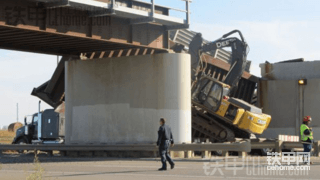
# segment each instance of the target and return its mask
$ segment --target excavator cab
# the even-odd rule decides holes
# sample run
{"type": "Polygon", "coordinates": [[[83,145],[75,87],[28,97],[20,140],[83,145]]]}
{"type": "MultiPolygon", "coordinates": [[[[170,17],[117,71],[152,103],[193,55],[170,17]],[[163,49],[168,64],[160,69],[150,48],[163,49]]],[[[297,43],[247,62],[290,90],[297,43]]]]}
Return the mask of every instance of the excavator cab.
{"type": "Polygon", "coordinates": [[[210,111],[216,112],[219,108],[221,104],[223,98],[228,95],[230,88],[230,86],[220,82],[210,77],[204,77],[199,80],[199,82],[192,89],[192,99],[196,102],[205,106],[210,111]]]}

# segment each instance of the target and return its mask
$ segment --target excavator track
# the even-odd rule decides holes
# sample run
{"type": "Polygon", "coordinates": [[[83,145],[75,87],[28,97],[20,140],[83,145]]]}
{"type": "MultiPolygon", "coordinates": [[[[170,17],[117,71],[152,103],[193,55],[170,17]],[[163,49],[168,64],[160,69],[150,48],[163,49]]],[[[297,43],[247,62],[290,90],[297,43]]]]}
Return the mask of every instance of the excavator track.
{"type": "Polygon", "coordinates": [[[235,137],[235,135],[233,131],[229,128],[223,125],[213,118],[209,116],[204,111],[193,106],[192,111],[192,135],[193,141],[196,139],[209,139],[211,143],[212,142],[218,142],[233,141],[235,137]]]}
{"type": "Polygon", "coordinates": [[[200,108],[193,105],[192,110],[192,137],[193,141],[196,139],[200,139],[202,140],[209,139],[210,142],[223,142],[234,141],[236,137],[241,138],[250,138],[250,133],[249,133],[234,126],[217,117],[210,114],[206,112],[200,108]]]}

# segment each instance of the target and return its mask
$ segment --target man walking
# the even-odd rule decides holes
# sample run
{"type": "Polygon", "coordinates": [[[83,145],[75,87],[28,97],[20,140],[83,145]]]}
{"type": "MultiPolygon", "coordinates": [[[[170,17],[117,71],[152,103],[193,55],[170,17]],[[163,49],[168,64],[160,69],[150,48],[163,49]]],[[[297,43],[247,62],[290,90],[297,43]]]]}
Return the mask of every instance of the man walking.
{"type": "MultiPolygon", "coordinates": [[[[302,144],[303,142],[304,152],[308,152],[310,153],[312,149],[313,137],[313,133],[312,128],[309,127],[310,124],[312,120],[311,116],[305,116],[303,120],[303,123],[300,128],[301,138],[302,144]]],[[[304,160],[305,163],[307,163],[307,160],[304,160]]],[[[310,164],[312,164],[311,161],[310,164]]]]}
{"type": "Polygon", "coordinates": [[[162,118],[160,120],[160,127],[158,133],[158,138],[157,145],[159,148],[159,153],[161,158],[162,166],[159,170],[160,171],[167,170],[167,166],[166,161],[167,161],[170,163],[171,167],[171,169],[173,169],[175,164],[168,153],[169,147],[171,143],[171,147],[175,146],[174,145],[174,140],[172,134],[171,129],[168,125],[164,124],[166,123],[166,119],[162,118]]]}

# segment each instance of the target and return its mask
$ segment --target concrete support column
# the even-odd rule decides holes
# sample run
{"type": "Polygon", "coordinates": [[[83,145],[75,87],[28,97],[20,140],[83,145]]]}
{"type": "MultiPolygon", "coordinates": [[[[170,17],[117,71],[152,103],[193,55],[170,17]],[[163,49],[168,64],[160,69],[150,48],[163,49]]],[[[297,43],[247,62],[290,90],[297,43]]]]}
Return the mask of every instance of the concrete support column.
{"type": "Polygon", "coordinates": [[[316,141],[314,144],[314,156],[319,157],[320,155],[320,141],[316,141]]]}
{"type": "Polygon", "coordinates": [[[283,145],[283,141],[281,140],[277,140],[275,143],[275,152],[278,152],[280,156],[281,156],[283,145]]]}
{"type": "Polygon", "coordinates": [[[247,157],[247,152],[245,152],[239,151],[238,153],[238,157],[240,158],[244,158],[243,159],[247,157]]]}
{"type": "Polygon", "coordinates": [[[201,153],[201,157],[204,158],[211,158],[211,151],[202,151],[201,153]]]}
{"type": "Polygon", "coordinates": [[[229,152],[227,151],[222,151],[222,157],[226,157],[225,158],[229,157],[229,152]]]}
{"type": "Polygon", "coordinates": [[[115,58],[95,59],[88,61],[70,61],[66,62],[65,80],[66,116],[66,144],[80,144],[121,143],[125,144],[140,143],[155,143],[157,139],[157,133],[159,126],[159,120],[162,116],[167,119],[167,124],[171,127],[175,143],[191,143],[191,94],[190,55],[186,54],[173,54],[165,53],[161,54],[138,56],[134,56],[115,58]]]}
{"type": "Polygon", "coordinates": [[[185,157],[183,158],[190,158],[194,157],[194,152],[192,151],[185,151],[185,157]]]}

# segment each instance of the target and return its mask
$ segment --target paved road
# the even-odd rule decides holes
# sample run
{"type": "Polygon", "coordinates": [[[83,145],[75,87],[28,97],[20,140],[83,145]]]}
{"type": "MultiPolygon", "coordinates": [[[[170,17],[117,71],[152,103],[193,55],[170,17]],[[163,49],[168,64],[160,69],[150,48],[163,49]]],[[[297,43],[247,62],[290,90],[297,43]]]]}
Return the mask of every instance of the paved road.
{"type": "Polygon", "coordinates": [[[42,163],[32,163],[33,157],[31,156],[21,157],[13,155],[4,155],[0,157],[1,166],[0,175],[0,180],[8,179],[12,180],[17,179],[25,179],[32,176],[38,175],[42,175],[44,179],[74,179],[78,180],[87,179],[91,180],[96,179],[132,179],[147,180],[152,179],[156,180],[171,179],[199,179],[197,180],[207,179],[224,180],[229,179],[252,180],[271,180],[280,179],[284,180],[299,179],[313,179],[315,180],[320,178],[320,158],[312,158],[315,164],[310,166],[310,171],[298,171],[290,170],[277,171],[267,170],[267,159],[255,157],[243,160],[238,158],[228,158],[227,160],[220,158],[214,158],[210,161],[208,160],[204,161],[200,159],[187,160],[176,160],[176,169],[163,172],[156,171],[160,165],[159,159],[134,159],[136,160],[124,159],[96,158],[79,158],[57,157],[49,158],[44,156],[39,158],[42,163]]]}

